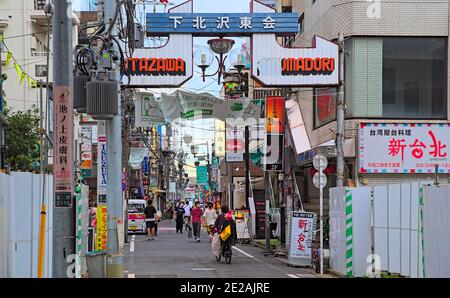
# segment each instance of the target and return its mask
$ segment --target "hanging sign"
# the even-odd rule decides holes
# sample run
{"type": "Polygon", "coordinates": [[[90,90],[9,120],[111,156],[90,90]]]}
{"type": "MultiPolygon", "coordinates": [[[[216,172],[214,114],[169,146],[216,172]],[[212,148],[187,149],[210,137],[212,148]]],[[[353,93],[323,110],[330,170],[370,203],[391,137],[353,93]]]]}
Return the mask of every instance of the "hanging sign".
{"type": "MultiPolygon", "coordinates": [[[[311,48],[285,48],[280,45],[276,39],[275,34],[268,34],[254,33],[251,40],[252,56],[252,75],[258,82],[264,86],[327,86],[338,85],[339,81],[339,48],[337,44],[317,36],[313,37],[311,48]]],[[[253,13],[269,13],[275,10],[257,1],[253,1],[253,13]]]]}
{"type": "Polygon", "coordinates": [[[215,148],[214,147],[216,157],[224,157],[225,155],[225,122],[220,120],[215,120],[214,140],[215,148]]]}
{"type": "Polygon", "coordinates": [[[289,34],[294,34],[298,33],[299,29],[298,21],[299,17],[299,13],[275,13],[270,13],[173,13],[169,14],[165,13],[148,13],[146,17],[147,19],[147,34],[157,36],[181,33],[188,34],[195,36],[207,36],[225,34],[228,36],[242,36],[257,33],[268,34],[266,33],[289,34]]]}
{"type": "Polygon", "coordinates": [[[63,207],[67,208],[72,206],[73,182],[73,109],[73,105],[70,90],[70,86],[54,86],[55,106],[55,133],[54,166],[55,207],[63,207]]]}
{"type": "Polygon", "coordinates": [[[450,124],[425,124],[403,123],[399,124],[389,123],[361,123],[359,131],[359,173],[435,173],[435,166],[438,165],[438,173],[450,173],[450,124]]]}
{"type": "Polygon", "coordinates": [[[140,128],[147,129],[164,123],[164,117],[161,108],[160,102],[156,101],[152,93],[146,93],[136,92],[134,96],[135,100],[135,126],[140,128]]]}
{"type": "Polygon", "coordinates": [[[81,167],[80,165],[82,177],[87,177],[91,176],[92,164],[92,126],[90,125],[82,125],[81,128],[81,167]]]}

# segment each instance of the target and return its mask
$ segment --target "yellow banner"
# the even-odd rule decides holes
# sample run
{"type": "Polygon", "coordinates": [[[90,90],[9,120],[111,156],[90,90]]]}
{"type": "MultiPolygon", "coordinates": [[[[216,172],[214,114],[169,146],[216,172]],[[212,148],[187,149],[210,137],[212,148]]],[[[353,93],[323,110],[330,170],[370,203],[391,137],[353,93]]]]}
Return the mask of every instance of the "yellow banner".
{"type": "Polygon", "coordinates": [[[21,78],[22,76],[22,71],[20,67],[17,63],[14,63],[14,66],[16,70],[18,77],[21,78]]]}
{"type": "Polygon", "coordinates": [[[107,247],[106,248],[107,242],[107,206],[103,204],[101,206],[100,203],[97,207],[97,213],[96,217],[97,223],[97,230],[95,250],[102,250],[106,251],[107,247]]]}
{"type": "Polygon", "coordinates": [[[215,142],[215,156],[218,157],[224,157],[225,155],[225,122],[220,120],[215,120],[215,130],[214,134],[215,142]]]}
{"type": "Polygon", "coordinates": [[[20,82],[19,84],[20,86],[23,82],[23,81],[27,76],[28,75],[24,72],[22,72],[22,74],[20,78],[20,82]]]}
{"type": "Polygon", "coordinates": [[[9,65],[10,62],[12,58],[12,54],[13,53],[9,52],[8,51],[6,60],[5,64],[8,65],[9,65]]]}

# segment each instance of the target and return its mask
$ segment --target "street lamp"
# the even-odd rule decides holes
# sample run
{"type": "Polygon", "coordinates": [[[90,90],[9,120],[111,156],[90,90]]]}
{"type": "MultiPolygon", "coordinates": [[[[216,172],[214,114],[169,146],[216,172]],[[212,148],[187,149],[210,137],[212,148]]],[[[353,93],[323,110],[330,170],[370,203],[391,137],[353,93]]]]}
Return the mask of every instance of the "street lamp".
{"type": "Polygon", "coordinates": [[[204,82],[206,77],[210,77],[218,75],[218,84],[220,84],[221,76],[226,71],[225,63],[227,56],[223,56],[231,50],[235,42],[234,40],[221,37],[208,40],[209,49],[206,47],[201,47],[196,50],[194,54],[194,62],[198,67],[202,69],[202,77],[204,82]],[[215,57],[218,63],[218,67],[217,71],[213,74],[207,75],[205,70],[212,65],[215,57]],[[219,55],[219,58],[213,54],[219,55]]]}

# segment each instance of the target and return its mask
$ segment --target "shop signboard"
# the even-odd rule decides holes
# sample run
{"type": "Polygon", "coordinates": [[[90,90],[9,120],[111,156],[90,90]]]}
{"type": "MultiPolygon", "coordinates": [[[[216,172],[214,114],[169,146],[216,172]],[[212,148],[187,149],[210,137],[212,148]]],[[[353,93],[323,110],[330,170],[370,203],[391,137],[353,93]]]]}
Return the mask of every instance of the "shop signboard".
{"type": "Polygon", "coordinates": [[[99,204],[97,207],[97,215],[96,213],[97,225],[96,243],[95,247],[97,251],[98,250],[106,251],[107,245],[107,206],[104,204],[99,204]]]}
{"type": "Polygon", "coordinates": [[[207,185],[208,183],[208,173],[207,166],[197,166],[196,169],[197,180],[197,184],[202,185],[207,185]]]}
{"type": "Polygon", "coordinates": [[[97,197],[98,203],[102,203],[106,204],[107,200],[107,166],[108,168],[107,161],[107,147],[106,126],[106,122],[103,120],[98,122],[98,127],[97,132],[98,130],[97,161],[97,197]]]}
{"type": "Polygon", "coordinates": [[[290,212],[290,236],[288,256],[288,262],[293,265],[310,265],[311,263],[312,251],[311,246],[313,239],[313,233],[315,225],[316,220],[316,216],[314,213],[302,212],[290,212]]]}
{"type": "Polygon", "coordinates": [[[90,125],[82,125],[81,128],[81,171],[82,177],[87,177],[91,176],[92,164],[92,126],[90,125]]]}
{"type": "Polygon", "coordinates": [[[70,91],[70,86],[55,86],[54,88],[55,104],[54,102],[55,128],[54,155],[54,169],[55,207],[69,208],[72,207],[73,181],[73,142],[74,138],[73,133],[73,108],[72,97],[70,91]]]}
{"type": "Polygon", "coordinates": [[[285,118],[285,101],[284,97],[274,96],[268,96],[266,100],[265,110],[266,120],[266,132],[265,153],[263,159],[266,171],[283,171],[284,147],[285,118]]]}
{"type": "Polygon", "coordinates": [[[414,174],[419,173],[435,173],[437,165],[438,173],[450,173],[450,124],[402,123],[360,123],[359,130],[359,173],[409,173],[414,174]]]}

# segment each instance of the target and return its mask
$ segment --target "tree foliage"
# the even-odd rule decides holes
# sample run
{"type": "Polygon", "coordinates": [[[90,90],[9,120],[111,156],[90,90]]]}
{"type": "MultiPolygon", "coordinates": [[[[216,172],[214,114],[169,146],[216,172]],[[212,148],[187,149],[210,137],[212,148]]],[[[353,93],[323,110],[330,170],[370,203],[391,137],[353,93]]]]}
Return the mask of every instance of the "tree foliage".
{"type": "Polygon", "coordinates": [[[9,109],[5,109],[4,115],[10,125],[5,129],[6,163],[12,171],[25,171],[29,172],[38,170],[39,160],[40,121],[38,109],[33,107],[25,112],[21,111],[14,112],[9,109]]]}

